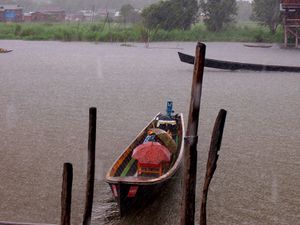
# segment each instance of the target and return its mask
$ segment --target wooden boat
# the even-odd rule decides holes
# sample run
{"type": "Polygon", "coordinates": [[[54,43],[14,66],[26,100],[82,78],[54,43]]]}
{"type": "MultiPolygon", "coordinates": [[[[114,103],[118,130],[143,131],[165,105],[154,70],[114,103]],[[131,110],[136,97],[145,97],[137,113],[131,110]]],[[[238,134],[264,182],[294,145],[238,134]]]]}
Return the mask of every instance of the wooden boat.
{"type": "Polygon", "coordinates": [[[13,51],[11,50],[0,48],[0,53],[7,53],[13,51]]]}
{"type": "MultiPolygon", "coordinates": [[[[300,72],[300,67],[289,66],[271,65],[253,64],[247,63],[243,63],[231,61],[225,61],[206,58],[204,63],[205,67],[206,67],[229,70],[243,70],[260,71],[264,71],[285,72],[300,72]]],[[[178,53],[179,57],[181,61],[186,63],[193,64],[194,64],[194,56],[193,56],[179,52],[178,53]]]]}
{"type": "Polygon", "coordinates": [[[273,46],[270,44],[244,44],[245,47],[262,48],[270,48],[273,46]]]}
{"type": "Polygon", "coordinates": [[[172,178],[180,166],[183,156],[183,144],[184,128],[183,115],[181,114],[172,115],[172,110],[166,114],[157,114],[154,118],[137,136],[118,158],[109,170],[106,176],[106,181],[110,186],[113,194],[118,204],[121,216],[122,216],[142,207],[162,189],[160,188],[172,178]],[[151,141],[155,144],[157,143],[161,145],[172,152],[170,161],[158,164],[154,163],[144,163],[134,157],[135,151],[143,145],[148,144],[146,140],[149,139],[149,130],[155,139],[151,141]],[[156,136],[158,130],[165,136],[166,130],[170,133],[169,137],[173,145],[168,144],[165,139],[164,142],[161,137],[156,136]],[[153,129],[156,133],[153,135],[153,129]]]}

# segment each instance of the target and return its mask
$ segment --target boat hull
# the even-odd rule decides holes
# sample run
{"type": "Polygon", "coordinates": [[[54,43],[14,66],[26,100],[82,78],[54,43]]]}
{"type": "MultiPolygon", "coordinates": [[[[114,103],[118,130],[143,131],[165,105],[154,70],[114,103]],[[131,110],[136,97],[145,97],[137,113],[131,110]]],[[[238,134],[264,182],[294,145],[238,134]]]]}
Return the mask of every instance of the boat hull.
{"type": "MultiPolygon", "coordinates": [[[[252,64],[248,63],[242,63],[238,62],[226,61],[212,59],[206,58],[205,61],[205,67],[216,68],[216,69],[235,70],[244,70],[259,71],[263,71],[284,72],[300,72],[300,67],[287,66],[271,65],[252,64]]],[[[194,56],[189,55],[179,52],[178,53],[179,57],[181,61],[186,63],[193,64],[194,64],[194,56]]]]}
{"type": "Polygon", "coordinates": [[[184,123],[182,114],[177,114],[175,118],[177,128],[176,132],[177,149],[172,156],[172,160],[166,170],[160,176],[146,175],[139,175],[137,168],[137,161],[131,157],[134,149],[142,143],[145,138],[145,134],[149,129],[153,129],[157,124],[156,118],[162,114],[158,114],[140,133],[128,147],[124,151],[114,163],[106,175],[106,181],[110,186],[112,193],[118,204],[121,217],[142,208],[153,199],[177,172],[180,167],[183,156],[184,143],[183,139],[184,133],[184,123]]]}
{"type": "Polygon", "coordinates": [[[167,182],[162,183],[149,185],[135,185],[122,183],[114,184],[110,184],[111,189],[116,201],[117,201],[119,209],[120,216],[123,217],[124,215],[128,215],[146,207],[146,205],[150,203],[154,198],[154,197],[158,195],[162,189],[167,183],[167,182]]]}

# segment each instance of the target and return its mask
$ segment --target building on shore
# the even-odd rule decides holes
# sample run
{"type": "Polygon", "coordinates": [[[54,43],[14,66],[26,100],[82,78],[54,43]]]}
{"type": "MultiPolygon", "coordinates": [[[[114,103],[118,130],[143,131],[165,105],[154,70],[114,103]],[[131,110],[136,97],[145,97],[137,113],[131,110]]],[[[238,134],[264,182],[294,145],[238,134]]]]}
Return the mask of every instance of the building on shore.
{"type": "Polygon", "coordinates": [[[295,41],[294,43],[296,48],[298,48],[299,44],[300,36],[300,0],[281,0],[280,9],[282,13],[283,17],[284,35],[284,44],[286,48],[288,45],[289,39],[293,39],[295,41]]]}
{"type": "Polygon", "coordinates": [[[66,15],[66,20],[69,21],[76,21],[80,22],[84,21],[89,22],[100,21],[104,21],[108,19],[112,20],[117,17],[115,15],[117,11],[116,9],[99,9],[95,10],[95,9],[93,10],[81,10],[75,13],[71,13],[66,15]]]}
{"type": "Polygon", "coordinates": [[[66,15],[65,10],[59,9],[44,9],[46,10],[41,10],[24,14],[24,21],[27,22],[64,22],[66,17],[66,15]]]}
{"type": "Polygon", "coordinates": [[[23,9],[21,6],[17,5],[0,5],[0,22],[22,22],[23,20],[23,9]]]}

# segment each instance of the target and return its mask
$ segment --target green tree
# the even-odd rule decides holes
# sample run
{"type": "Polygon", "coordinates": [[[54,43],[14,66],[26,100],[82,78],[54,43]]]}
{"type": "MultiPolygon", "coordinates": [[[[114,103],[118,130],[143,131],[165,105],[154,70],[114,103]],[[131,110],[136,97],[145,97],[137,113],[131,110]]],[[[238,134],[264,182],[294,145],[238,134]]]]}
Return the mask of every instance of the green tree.
{"type": "Polygon", "coordinates": [[[226,24],[231,23],[234,19],[234,17],[237,13],[237,9],[236,0],[210,0],[204,1],[206,0],[200,0],[200,2],[201,12],[205,19],[204,18],[204,23],[205,23],[209,31],[217,32],[222,30],[226,24]]]}
{"type": "Polygon", "coordinates": [[[198,7],[197,0],[168,0],[166,1],[162,1],[158,3],[151,5],[143,10],[142,15],[144,19],[144,23],[146,27],[152,29],[158,27],[167,30],[176,29],[174,28],[183,29],[188,29],[192,23],[196,21],[198,11],[198,7]]]}
{"type": "Polygon", "coordinates": [[[256,21],[260,22],[262,25],[267,26],[272,34],[275,34],[276,30],[278,26],[281,22],[280,9],[280,0],[254,0],[252,4],[253,8],[253,13],[252,18],[256,21]]]}
{"type": "Polygon", "coordinates": [[[139,13],[135,10],[133,6],[129,4],[126,4],[122,6],[120,10],[120,15],[122,16],[123,20],[123,21],[125,24],[129,22],[132,23],[136,23],[140,21],[140,17],[139,13]]]}

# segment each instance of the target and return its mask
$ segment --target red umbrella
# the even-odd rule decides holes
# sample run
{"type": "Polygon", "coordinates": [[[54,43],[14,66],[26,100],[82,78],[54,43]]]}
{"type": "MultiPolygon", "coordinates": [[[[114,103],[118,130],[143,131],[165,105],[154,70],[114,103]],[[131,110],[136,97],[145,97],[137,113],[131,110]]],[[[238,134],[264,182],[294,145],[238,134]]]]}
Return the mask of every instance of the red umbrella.
{"type": "Polygon", "coordinates": [[[142,144],[136,147],[133,151],[132,157],[138,160],[140,164],[141,163],[158,164],[162,162],[170,162],[170,157],[171,155],[168,149],[159,143],[157,142],[151,142],[151,141],[142,144]]]}

